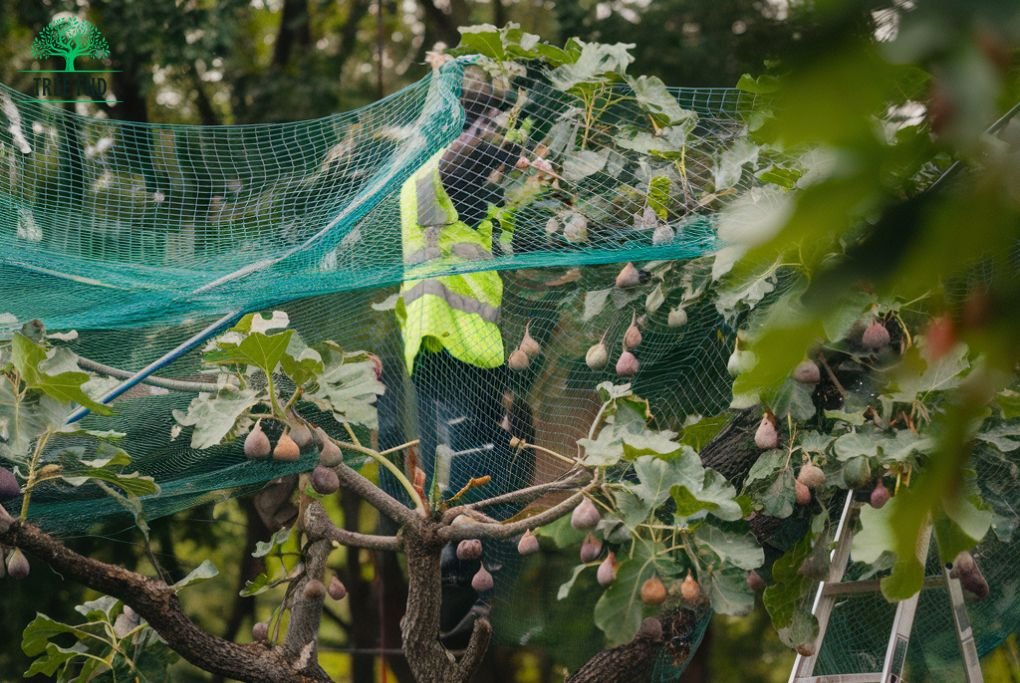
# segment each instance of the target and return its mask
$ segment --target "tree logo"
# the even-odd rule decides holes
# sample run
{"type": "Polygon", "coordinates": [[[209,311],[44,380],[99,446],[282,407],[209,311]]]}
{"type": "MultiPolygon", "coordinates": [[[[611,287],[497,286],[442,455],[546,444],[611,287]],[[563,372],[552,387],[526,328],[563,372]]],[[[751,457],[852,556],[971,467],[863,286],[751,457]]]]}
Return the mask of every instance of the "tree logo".
{"type": "Polygon", "coordinates": [[[76,72],[75,61],[78,57],[89,57],[102,60],[109,56],[109,48],[106,40],[96,26],[90,22],[76,17],[56,18],[39,32],[32,45],[32,57],[41,60],[50,57],[61,57],[65,59],[65,72],[76,72]]]}
{"type": "Polygon", "coordinates": [[[39,101],[60,102],[88,102],[108,104],[117,103],[108,96],[108,85],[105,78],[91,75],[115,72],[108,69],[78,69],[75,63],[80,58],[103,60],[110,56],[109,45],[99,29],[89,21],[75,16],[68,16],[54,19],[38,33],[32,44],[31,58],[42,61],[51,58],[63,58],[65,68],[56,70],[40,69],[27,69],[21,71],[43,74],[54,74],[50,77],[35,77],[35,94],[39,101]]]}

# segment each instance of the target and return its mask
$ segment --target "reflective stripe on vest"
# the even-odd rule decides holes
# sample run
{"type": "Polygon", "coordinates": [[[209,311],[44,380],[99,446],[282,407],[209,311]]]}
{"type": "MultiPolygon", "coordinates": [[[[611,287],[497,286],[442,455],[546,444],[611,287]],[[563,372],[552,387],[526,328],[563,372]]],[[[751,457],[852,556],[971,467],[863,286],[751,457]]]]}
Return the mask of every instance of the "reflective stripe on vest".
{"type": "Polygon", "coordinates": [[[491,323],[499,322],[500,308],[489,305],[467,296],[454,292],[439,279],[421,280],[407,290],[403,291],[401,295],[406,306],[427,295],[435,296],[444,300],[450,307],[463,312],[478,315],[484,320],[491,323]]]}

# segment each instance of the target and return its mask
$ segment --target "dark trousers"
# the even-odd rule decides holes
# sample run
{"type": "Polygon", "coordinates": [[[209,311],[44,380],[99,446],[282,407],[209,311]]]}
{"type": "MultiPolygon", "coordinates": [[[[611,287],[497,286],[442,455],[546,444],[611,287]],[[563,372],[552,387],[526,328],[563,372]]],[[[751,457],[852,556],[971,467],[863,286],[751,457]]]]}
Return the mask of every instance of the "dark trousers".
{"type": "Polygon", "coordinates": [[[500,427],[505,413],[502,398],[506,383],[503,368],[483,369],[461,362],[445,351],[436,353],[423,350],[417,358],[412,379],[415,387],[420,429],[420,465],[425,472],[429,493],[436,473],[437,447],[446,447],[450,458],[448,478],[443,495],[448,498],[461,490],[471,479],[486,476],[492,477],[488,484],[465,495],[459,502],[470,502],[520,488],[524,468],[518,466],[512,450],[508,445],[512,434],[500,427]]]}

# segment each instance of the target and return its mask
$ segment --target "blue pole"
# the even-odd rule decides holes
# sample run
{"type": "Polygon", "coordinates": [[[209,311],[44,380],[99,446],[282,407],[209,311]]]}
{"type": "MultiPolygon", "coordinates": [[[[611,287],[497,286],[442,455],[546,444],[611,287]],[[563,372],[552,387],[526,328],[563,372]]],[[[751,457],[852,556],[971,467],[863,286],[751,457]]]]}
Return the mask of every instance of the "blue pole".
{"type": "MultiPolygon", "coordinates": [[[[158,359],[143,368],[98,399],[99,403],[106,404],[118,397],[162,368],[168,365],[190,350],[203,343],[222,329],[232,323],[242,315],[243,311],[233,311],[220,318],[158,359]]],[[[77,422],[91,411],[85,407],[79,407],[66,419],[66,424],[77,422]]]]}

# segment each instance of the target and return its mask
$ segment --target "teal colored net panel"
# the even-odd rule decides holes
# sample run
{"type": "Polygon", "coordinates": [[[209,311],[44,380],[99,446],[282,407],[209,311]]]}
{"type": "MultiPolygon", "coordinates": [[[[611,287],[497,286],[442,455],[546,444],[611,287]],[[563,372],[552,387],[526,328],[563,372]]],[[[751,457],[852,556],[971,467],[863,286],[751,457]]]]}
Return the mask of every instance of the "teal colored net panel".
{"type": "MultiPolygon", "coordinates": [[[[89,370],[109,366],[133,372],[159,361],[159,374],[190,382],[207,381],[201,352],[206,339],[250,311],[280,310],[307,345],[332,340],[345,350],[369,350],[381,360],[377,429],[357,434],[387,450],[417,437],[432,405],[487,406],[528,442],[558,453],[573,454],[599,411],[598,383],[622,380],[615,369],[630,324],[640,325],[639,369],[625,379],[652,406],[660,428],[677,428],[693,416],[720,414],[730,403],[732,381],[726,367],[734,336],[697,282],[655,289],[616,286],[623,264],[638,263],[643,283],[680,278],[678,264],[695,263],[694,276],[709,282],[718,215],[730,199],[759,183],[738,148],[754,97],[733,89],[670,89],[681,115],[668,151],[655,125],[631,98],[613,98],[593,128],[580,101],[551,87],[541,72],[514,75],[500,114],[527,123],[528,169],[514,170],[514,157],[499,171],[460,166],[461,186],[484,218],[506,198],[518,205],[512,219],[493,223],[493,253],[433,265],[425,277],[411,265],[401,219],[401,192],[427,162],[462,136],[478,78],[465,61],[453,61],[432,75],[364,108],[311,121],[245,126],[192,126],[133,123],[81,116],[0,86],[0,312],[21,322],[38,318],[51,331],[76,329],[78,337],[60,343],[89,370]],[[496,340],[488,339],[497,366],[474,371],[437,359],[419,364],[412,382],[397,316],[402,285],[472,272],[495,274],[502,289],[496,340]],[[526,330],[540,348],[523,369],[511,370],[504,361],[520,346],[526,330]],[[608,349],[608,364],[592,368],[585,355],[601,339],[608,349]],[[536,184],[536,157],[551,163],[543,183],[536,184]],[[669,314],[683,305],[686,322],[677,326],[669,314]]],[[[258,489],[268,482],[313,468],[312,453],[291,462],[247,460],[239,442],[195,450],[173,417],[194,399],[196,391],[138,385],[115,400],[113,416],[87,415],[83,427],[120,431],[133,468],[156,479],[161,493],[141,500],[148,519],[258,489]]],[[[56,484],[39,487],[32,500],[31,518],[55,534],[78,534],[107,519],[133,519],[123,505],[93,485],[71,489],[56,484]]],[[[569,465],[538,450],[530,461],[494,450],[454,451],[450,478],[490,475],[493,483],[480,495],[492,495],[557,478],[569,465]]],[[[982,653],[1016,629],[1016,580],[994,559],[985,574],[1002,570],[1001,596],[973,608],[982,653]]],[[[557,639],[536,614],[502,628],[503,637],[522,643],[557,639]]],[[[655,671],[662,681],[678,677],[683,662],[665,648],[655,671]]],[[[300,413],[337,437],[344,427],[299,402],[300,413]]],[[[1015,551],[1015,541],[1005,537],[981,546],[991,559],[1015,551]]],[[[499,545],[488,550],[514,575],[516,551],[499,545]]],[[[674,646],[696,649],[708,620],[674,646]]],[[[98,398],[120,380],[103,378],[86,388],[98,398]]],[[[861,628],[848,616],[847,647],[856,642],[861,628]]],[[[543,595],[555,595],[558,585],[542,585],[543,595]]],[[[864,661],[852,652],[838,663],[864,661]]],[[[944,629],[947,622],[933,621],[926,629],[944,629]]]]}

